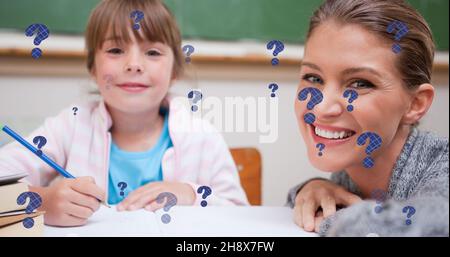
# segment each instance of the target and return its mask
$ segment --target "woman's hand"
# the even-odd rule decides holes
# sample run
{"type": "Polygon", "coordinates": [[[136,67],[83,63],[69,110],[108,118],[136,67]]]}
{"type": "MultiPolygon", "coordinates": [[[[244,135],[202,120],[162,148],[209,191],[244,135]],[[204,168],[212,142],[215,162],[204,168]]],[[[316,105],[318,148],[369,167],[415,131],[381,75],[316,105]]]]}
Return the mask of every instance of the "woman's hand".
{"type": "Polygon", "coordinates": [[[312,231],[319,232],[319,227],[324,218],[326,218],[332,215],[336,212],[336,206],[339,205],[348,206],[363,200],[358,196],[349,192],[344,188],[335,184],[332,182],[324,180],[312,180],[304,186],[298,193],[295,199],[294,214],[294,220],[298,226],[302,227],[305,231],[312,231]]]}
{"type": "Polygon", "coordinates": [[[100,203],[98,199],[104,199],[105,195],[102,189],[99,188],[92,177],[82,177],[74,179],[63,179],[47,187],[37,187],[29,186],[30,190],[39,194],[42,199],[42,206],[37,210],[41,211],[45,211],[44,218],[45,224],[56,226],[79,226],[84,225],[92,214],[99,209],[100,203]]]}
{"type": "Polygon", "coordinates": [[[157,196],[161,193],[166,192],[170,192],[174,194],[177,198],[177,204],[182,205],[191,205],[195,203],[196,194],[193,188],[189,184],[177,182],[152,182],[145,185],[132,192],[117,206],[117,210],[121,211],[126,210],[131,211],[139,209],[144,208],[150,211],[154,211],[163,207],[163,204],[158,204],[156,201],[157,196]]]}

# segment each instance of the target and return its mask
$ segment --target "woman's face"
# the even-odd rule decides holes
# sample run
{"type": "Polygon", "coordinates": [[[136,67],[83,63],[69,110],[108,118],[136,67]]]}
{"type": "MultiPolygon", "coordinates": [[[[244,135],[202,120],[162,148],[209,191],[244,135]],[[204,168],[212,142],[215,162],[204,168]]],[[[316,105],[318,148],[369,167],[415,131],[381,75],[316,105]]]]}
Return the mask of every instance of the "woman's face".
{"type": "Polygon", "coordinates": [[[324,99],[311,110],[307,110],[307,104],[310,100],[310,93],[303,102],[296,98],[295,107],[299,128],[306,144],[310,161],[317,168],[324,171],[339,171],[353,167],[363,167],[363,159],[368,156],[365,151],[369,143],[369,138],[365,145],[359,146],[356,139],[364,132],[374,132],[382,138],[382,146],[374,151],[371,156],[375,159],[388,148],[402,124],[402,118],[408,110],[411,103],[411,96],[404,87],[399,73],[394,65],[396,57],[390,46],[372,33],[357,25],[340,25],[334,22],[325,22],[316,28],[306,43],[304,59],[301,68],[301,80],[296,96],[304,89],[310,87],[320,90],[324,99]],[[351,89],[358,93],[358,98],[352,102],[354,108],[351,112],[346,109],[349,104],[349,97],[344,98],[344,92],[351,89]],[[305,113],[313,113],[316,118],[312,124],[307,124],[304,120],[305,113]],[[320,157],[317,146],[319,143],[325,144],[320,157]]]}
{"type": "Polygon", "coordinates": [[[171,48],[167,45],[162,43],[146,41],[138,42],[130,30],[131,43],[118,43],[124,40],[115,40],[106,36],[107,39],[96,53],[95,58],[94,76],[102,96],[109,107],[125,113],[139,113],[146,112],[159,108],[161,102],[168,92],[172,79],[172,69],[174,61],[174,56],[171,48]]]}

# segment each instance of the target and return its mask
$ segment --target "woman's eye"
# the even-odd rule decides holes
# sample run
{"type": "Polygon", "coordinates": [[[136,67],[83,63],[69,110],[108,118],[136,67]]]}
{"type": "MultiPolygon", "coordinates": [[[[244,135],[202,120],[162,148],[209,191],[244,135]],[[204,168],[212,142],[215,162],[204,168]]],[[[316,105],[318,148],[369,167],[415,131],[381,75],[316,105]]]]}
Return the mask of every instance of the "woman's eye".
{"type": "Polygon", "coordinates": [[[112,54],[120,54],[124,52],[119,48],[113,48],[106,51],[109,53],[112,54]]]}
{"type": "Polygon", "coordinates": [[[314,84],[323,84],[323,80],[319,77],[314,75],[308,74],[307,74],[303,76],[303,80],[307,81],[314,84]]]}
{"type": "Polygon", "coordinates": [[[370,82],[365,80],[359,80],[354,82],[349,86],[349,87],[357,89],[367,89],[376,87],[370,82]]]}
{"type": "Polygon", "coordinates": [[[160,56],[161,54],[161,53],[155,50],[149,50],[147,53],[148,56],[160,56]]]}

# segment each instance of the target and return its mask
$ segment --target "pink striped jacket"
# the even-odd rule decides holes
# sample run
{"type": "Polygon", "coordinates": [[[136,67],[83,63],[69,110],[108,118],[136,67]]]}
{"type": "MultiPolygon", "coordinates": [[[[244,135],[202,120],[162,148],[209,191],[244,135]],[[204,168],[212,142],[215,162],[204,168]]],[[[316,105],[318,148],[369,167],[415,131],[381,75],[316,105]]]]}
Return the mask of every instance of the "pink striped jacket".
{"type": "MultiPolygon", "coordinates": [[[[169,114],[169,132],[173,146],[166,151],[163,157],[162,164],[163,177],[165,181],[175,181],[189,183],[196,192],[198,187],[204,185],[211,187],[212,193],[208,198],[208,204],[215,205],[248,205],[248,201],[240,183],[236,167],[228,148],[222,136],[207,122],[193,117],[184,105],[176,104],[175,101],[170,101],[169,114]]],[[[108,177],[111,136],[109,130],[112,125],[112,121],[103,101],[97,101],[78,105],[78,115],[74,115],[71,107],[62,111],[58,116],[46,119],[45,124],[33,132],[25,139],[30,143],[37,134],[46,137],[47,143],[42,149],[44,153],[76,177],[83,176],[90,176],[94,178],[97,185],[108,193],[108,177]]],[[[16,141],[0,148],[0,176],[19,171],[27,171],[30,175],[24,180],[32,185],[48,186],[55,178],[62,176],[16,141]]],[[[194,205],[198,206],[203,199],[198,193],[194,205]]]]}

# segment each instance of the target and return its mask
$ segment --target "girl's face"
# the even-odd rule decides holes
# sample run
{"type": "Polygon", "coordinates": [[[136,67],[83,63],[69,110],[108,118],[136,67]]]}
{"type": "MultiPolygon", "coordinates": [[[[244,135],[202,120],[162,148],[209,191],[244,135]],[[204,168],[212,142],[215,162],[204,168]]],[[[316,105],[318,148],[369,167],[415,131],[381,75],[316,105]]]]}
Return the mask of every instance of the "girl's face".
{"type": "Polygon", "coordinates": [[[323,95],[323,101],[318,104],[311,110],[307,110],[307,104],[310,100],[310,93],[305,101],[295,100],[295,107],[299,128],[306,144],[310,161],[317,168],[324,171],[340,171],[352,167],[363,167],[362,162],[367,155],[365,151],[369,143],[369,138],[364,146],[357,145],[357,139],[363,132],[373,132],[379,135],[383,142],[380,148],[374,151],[371,156],[375,159],[386,150],[395,138],[401,126],[405,126],[403,118],[411,105],[411,96],[402,84],[401,76],[394,65],[396,56],[391,50],[391,46],[378,38],[372,33],[357,25],[339,25],[333,22],[325,22],[316,28],[308,40],[305,49],[305,54],[301,69],[301,81],[296,95],[303,89],[309,87],[315,88],[321,91],[323,95]],[[347,109],[349,97],[343,98],[344,91],[349,89],[355,90],[359,96],[352,104],[354,109],[351,113],[347,109]],[[310,112],[316,116],[315,122],[309,126],[304,120],[304,115],[310,112]],[[326,145],[320,157],[317,146],[318,142],[326,145]]]}
{"type": "Polygon", "coordinates": [[[173,78],[172,73],[172,69],[174,61],[174,56],[170,47],[164,43],[146,41],[138,42],[130,30],[131,43],[126,44],[122,39],[115,39],[107,36],[102,46],[95,54],[95,65],[93,73],[100,92],[109,108],[129,114],[146,112],[159,109],[161,102],[166,95],[173,78]]]}

